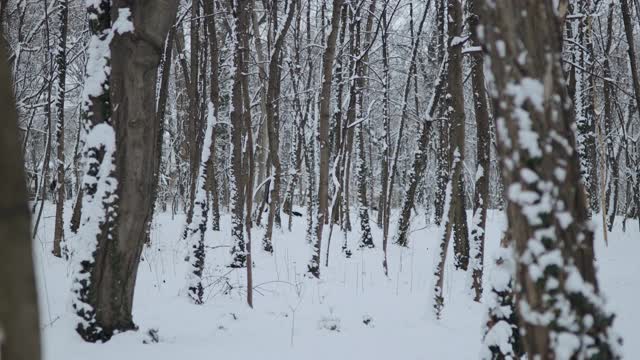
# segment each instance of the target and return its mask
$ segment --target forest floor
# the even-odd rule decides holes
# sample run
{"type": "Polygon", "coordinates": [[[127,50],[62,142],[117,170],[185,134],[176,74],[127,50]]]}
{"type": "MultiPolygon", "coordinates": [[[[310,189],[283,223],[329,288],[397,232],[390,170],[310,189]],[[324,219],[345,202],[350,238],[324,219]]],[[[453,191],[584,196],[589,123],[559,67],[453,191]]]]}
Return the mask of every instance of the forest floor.
{"type": "MultiPolygon", "coordinates": [[[[377,226],[372,224],[375,249],[357,250],[359,232],[355,215],[351,218],[355,229],[348,235],[348,245],[353,254],[348,260],[341,251],[344,235],[335,226],[331,242],[329,266],[324,268],[327,240],[325,235],[322,253],[321,281],[304,276],[312,248],[305,240],[305,217],[294,217],[292,232],[286,230],[287,215],[283,215],[284,229],[274,231],[274,255],[261,251],[263,230],[259,228],[252,232],[254,255],[254,310],[246,305],[245,269],[233,270],[225,266],[230,262],[229,216],[222,216],[222,232],[208,232],[206,236],[207,252],[205,278],[205,305],[191,304],[185,295],[186,245],[179,237],[185,221],[184,215],[158,214],[154,223],[151,246],[145,248],[138,274],[133,315],[140,330],[117,335],[106,344],[84,343],[74,331],[75,320],[70,310],[70,267],[68,263],[51,255],[54,219],[53,205],[46,207],[35,244],[36,264],[44,338],[43,345],[46,360],[135,360],[214,359],[303,359],[307,360],[378,359],[477,359],[480,349],[485,306],[472,301],[466,273],[454,270],[451,259],[447,262],[444,288],[445,304],[442,319],[435,320],[432,309],[434,258],[439,229],[433,225],[426,225],[422,215],[414,217],[409,247],[405,249],[389,243],[389,275],[385,276],[382,266],[382,235],[377,226]],[[158,331],[159,342],[148,344],[150,328],[158,331]]],[[[609,246],[605,248],[600,219],[596,217],[596,252],[600,283],[610,310],[617,314],[614,330],[624,338],[623,353],[627,359],[640,359],[640,342],[638,300],[640,296],[640,234],[637,221],[627,221],[627,232],[622,231],[620,218],[608,237],[609,246]]],[[[493,269],[492,255],[498,244],[505,226],[503,213],[489,211],[485,263],[485,285],[493,269]]]]}

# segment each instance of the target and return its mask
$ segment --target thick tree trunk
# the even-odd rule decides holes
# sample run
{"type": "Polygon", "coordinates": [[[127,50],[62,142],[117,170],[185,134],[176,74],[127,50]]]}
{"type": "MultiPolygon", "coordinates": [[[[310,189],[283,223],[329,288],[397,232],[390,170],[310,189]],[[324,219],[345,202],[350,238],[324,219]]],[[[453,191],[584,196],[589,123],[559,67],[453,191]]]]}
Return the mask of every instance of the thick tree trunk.
{"type": "Polygon", "coordinates": [[[0,118],[0,171],[3,175],[3,180],[0,184],[0,266],[0,334],[0,359],[5,360],[39,360],[41,356],[40,341],[40,328],[36,287],[33,259],[32,240],[30,234],[30,217],[23,159],[20,149],[18,129],[18,119],[11,82],[11,75],[6,60],[5,46],[0,46],[0,113],[4,114],[0,118]]]}
{"type": "MultiPolygon", "coordinates": [[[[100,177],[104,168],[103,162],[111,162],[110,157],[115,157],[113,177],[118,181],[106,180],[108,185],[116,188],[116,193],[108,196],[109,192],[97,194],[103,197],[105,216],[96,239],[83,239],[87,241],[97,241],[92,259],[83,262],[74,288],[79,296],[79,301],[89,305],[89,311],[75,302],[75,308],[84,320],[76,329],[86,341],[108,340],[115,332],[135,329],[131,313],[138,265],[145,238],[146,226],[151,215],[153,194],[156,185],[152,176],[158,149],[157,137],[160,127],[156,120],[156,97],[157,71],[166,37],[177,11],[177,0],[140,0],[136,1],[116,0],[110,10],[108,5],[99,9],[92,6],[90,10],[99,16],[94,20],[93,30],[95,34],[104,34],[114,31],[111,43],[111,72],[107,78],[109,91],[96,98],[90,97],[90,121],[94,128],[103,124],[113,123],[115,128],[115,144],[102,143],[100,151],[95,152],[100,168],[90,168],[88,176],[100,177]],[[125,24],[127,20],[120,17],[129,17],[133,27],[120,27],[116,30],[111,28],[111,18],[125,24]]],[[[98,219],[92,219],[90,215],[81,226],[86,228],[82,235],[90,234],[98,219]]],[[[85,195],[96,195],[96,191],[85,181],[85,195]]],[[[98,185],[97,191],[105,190],[98,185]]],[[[96,201],[90,198],[84,201],[96,201]]]]}
{"type": "Polygon", "coordinates": [[[575,148],[574,131],[575,121],[561,66],[562,30],[566,8],[563,2],[559,8],[551,2],[528,0],[516,3],[508,0],[485,1],[482,16],[486,47],[490,58],[495,90],[491,94],[497,114],[498,142],[508,203],[508,227],[515,244],[516,270],[515,285],[523,344],[529,358],[618,358],[616,337],[609,332],[614,317],[604,309],[595,274],[593,247],[593,233],[589,224],[587,199],[579,180],[580,169],[575,148]],[[585,323],[585,317],[593,320],[585,323]]]}

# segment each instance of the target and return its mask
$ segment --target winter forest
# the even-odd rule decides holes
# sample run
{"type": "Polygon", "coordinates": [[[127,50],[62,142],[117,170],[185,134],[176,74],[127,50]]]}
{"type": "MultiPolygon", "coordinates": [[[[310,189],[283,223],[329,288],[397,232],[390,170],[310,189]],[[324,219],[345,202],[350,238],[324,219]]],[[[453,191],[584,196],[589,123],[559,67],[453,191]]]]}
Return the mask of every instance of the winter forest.
{"type": "Polygon", "coordinates": [[[0,360],[70,360],[216,358],[253,359],[640,359],[640,261],[640,247],[640,0],[0,0],[0,360]]]}

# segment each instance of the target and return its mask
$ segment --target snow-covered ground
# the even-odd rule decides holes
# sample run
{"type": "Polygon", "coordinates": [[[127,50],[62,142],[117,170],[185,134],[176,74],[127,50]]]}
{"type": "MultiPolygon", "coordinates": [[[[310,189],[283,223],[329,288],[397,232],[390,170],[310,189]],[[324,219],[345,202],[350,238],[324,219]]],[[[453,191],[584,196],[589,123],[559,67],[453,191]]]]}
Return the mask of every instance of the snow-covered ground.
{"type": "MultiPolygon", "coordinates": [[[[389,275],[385,277],[382,267],[381,231],[373,224],[375,250],[357,250],[358,232],[354,215],[354,231],[349,236],[348,243],[354,255],[348,260],[341,252],[343,234],[334,227],[328,267],[321,267],[321,281],[305,277],[311,250],[305,239],[305,218],[294,218],[293,231],[274,230],[274,255],[261,251],[262,228],[253,231],[254,267],[254,310],[245,303],[245,270],[229,269],[229,217],[223,217],[222,232],[207,232],[206,287],[204,305],[192,305],[185,295],[186,247],[179,239],[184,220],[184,215],[159,214],[154,224],[151,247],[145,248],[139,269],[134,308],[134,319],[141,331],[117,335],[105,345],[84,343],[74,331],[74,319],[70,311],[69,264],[51,255],[54,206],[47,206],[35,245],[45,355],[47,360],[126,360],[199,358],[340,360],[345,359],[476,359],[480,349],[482,323],[485,311],[484,305],[473,302],[468,290],[466,274],[454,270],[450,260],[447,265],[445,280],[445,305],[441,321],[434,319],[432,308],[433,266],[438,228],[424,224],[422,215],[414,218],[408,249],[389,244],[389,275]],[[149,329],[157,329],[160,339],[158,343],[145,344],[149,329]]],[[[617,314],[615,330],[624,337],[623,351],[627,359],[640,359],[640,312],[638,308],[640,293],[640,234],[637,221],[627,221],[627,232],[622,232],[619,219],[609,238],[609,246],[605,247],[598,217],[596,236],[596,250],[600,283],[611,310],[617,314]]],[[[492,271],[491,255],[498,244],[506,222],[502,213],[490,212],[488,216],[485,275],[492,271]]],[[[321,259],[324,266],[327,241],[325,236],[321,259]]]]}

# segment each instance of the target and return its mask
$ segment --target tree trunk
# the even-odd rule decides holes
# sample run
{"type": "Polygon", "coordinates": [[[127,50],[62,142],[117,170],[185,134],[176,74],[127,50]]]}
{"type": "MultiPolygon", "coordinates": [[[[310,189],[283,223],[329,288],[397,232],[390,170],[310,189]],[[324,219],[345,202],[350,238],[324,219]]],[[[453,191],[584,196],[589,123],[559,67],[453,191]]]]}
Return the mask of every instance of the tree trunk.
{"type": "MultiPolygon", "coordinates": [[[[243,76],[244,61],[248,61],[244,56],[243,46],[245,34],[248,30],[248,18],[251,0],[240,0],[234,7],[233,12],[235,25],[234,32],[231,36],[234,40],[233,61],[235,71],[233,75],[233,85],[231,97],[231,111],[230,115],[231,125],[231,211],[232,215],[231,226],[231,233],[234,245],[231,250],[233,257],[230,267],[241,268],[246,266],[247,256],[244,234],[245,190],[245,178],[243,143],[244,134],[252,129],[247,127],[244,119],[245,113],[243,98],[243,76]]],[[[252,148],[246,151],[253,151],[252,148]]]]}
{"type": "Polygon", "coordinates": [[[171,27],[165,41],[159,69],[160,78],[157,85],[156,114],[156,118],[159,128],[156,140],[157,144],[157,156],[154,160],[154,168],[153,179],[154,189],[151,200],[152,204],[151,214],[147,221],[145,236],[145,243],[150,246],[151,240],[151,227],[156,209],[156,203],[158,196],[157,191],[162,162],[162,150],[164,139],[166,107],[169,93],[169,80],[171,73],[171,68],[173,48],[175,33],[175,27],[171,27]]]}
{"type": "MultiPolygon", "coordinates": [[[[207,26],[209,43],[210,63],[210,96],[209,100],[213,106],[214,117],[218,122],[220,107],[219,70],[219,59],[218,36],[216,26],[216,19],[214,5],[212,1],[205,1],[204,5],[207,16],[207,26]]],[[[214,124],[212,135],[210,155],[210,160],[207,172],[209,178],[210,190],[212,196],[212,200],[210,205],[212,222],[212,230],[216,231],[220,231],[220,208],[219,201],[218,180],[216,164],[216,149],[217,129],[214,124]]]]}
{"type": "Polygon", "coordinates": [[[469,259],[469,244],[467,220],[465,205],[465,184],[463,172],[465,153],[465,120],[462,75],[462,61],[461,44],[456,43],[462,31],[462,9],[460,0],[448,0],[448,7],[447,16],[449,20],[448,27],[448,53],[449,69],[448,74],[447,117],[450,127],[449,137],[450,141],[449,155],[451,159],[458,153],[460,165],[451,169],[452,188],[451,207],[449,223],[451,221],[453,228],[454,252],[454,264],[457,269],[467,270],[469,259]]]}
{"type": "MultiPolygon", "coordinates": [[[[109,0],[103,0],[98,4],[89,5],[89,12],[94,15],[92,21],[93,43],[99,50],[109,46],[111,51],[92,53],[87,68],[110,65],[110,72],[104,69],[103,86],[99,92],[87,93],[86,105],[90,132],[87,136],[89,147],[88,171],[85,176],[83,211],[85,215],[81,224],[80,237],[91,244],[79,257],[80,265],[76,272],[74,290],[77,296],[73,305],[81,320],[76,330],[87,341],[106,341],[116,332],[135,329],[131,313],[138,265],[145,238],[146,226],[151,214],[153,193],[155,189],[152,174],[158,150],[157,140],[159,125],[156,120],[156,98],[157,70],[166,36],[177,12],[177,0],[154,1],[140,0],[133,2],[118,0],[111,6],[109,0]],[[110,28],[112,19],[122,25],[115,29],[110,28]],[[110,124],[115,124],[115,131],[110,124]]],[[[86,79],[90,84],[94,79],[86,79]]],[[[97,74],[88,72],[91,77],[97,74]]]]}
{"type": "MultiPolygon", "coordinates": [[[[484,66],[483,55],[481,51],[476,51],[471,54],[471,70],[473,97],[477,132],[476,155],[477,159],[472,223],[471,230],[470,258],[472,266],[472,287],[475,294],[473,299],[479,303],[483,292],[482,284],[484,263],[484,249],[487,211],[489,198],[490,136],[489,118],[485,88],[484,66]]],[[[470,30],[471,47],[480,47],[477,27],[479,23],[478,0],[468,0],[467,4],[469,15],[468,21],[470,30]]]]}
{"type": "MultiPolygon", "coordinates": [[[[627,0],[621,0],[621,7],[624,26],[628,47],[628,54],[636,105],[636,109],[640,109],[640,80],[637,69],[637,63],[634,46],[635,46],[633,34],[634,25],[631,21],[630,11],[627,0]]],[[[636,216],[640,224],[640,196],[637,191],[640,190],[640,178],[636,176],[636,216]]],[[[637,175],[640,175],[640,167],[636,167],[637,175]]],[[[615,218],[615,208],[612,212],[615,218]]],[[[639,154],[636,158],[640,158],[639,154]]]]}
{"type": "Polygon", "coordinates": [[[386,190],[387,194],[386,203],[384,207],[385,211],[383,215],[383,242],[387,242],[390,222],[390,217],[395,179],[398,169],[398,165],[405,123],[408,116],[408,103],[412,80],[417,71],[417,57],[420,47],[420,40],[424,25],[427,16],[431,1],[429,0],[426,5],[412,46],[412,56],[409,65],[408,73],[404,88],[400,123],[392,161],[390,165],[389,179],[386,190]]]}
{"type": "MultiPolygon", "coordinates": [[[[389,169],[391,153],[390,150],[391,143],[390,136],[391,129],[390,118],[390,98],[389,89],[390,85],[389,62],[387,18],[386,6],[382,13],[382,46],[383,68],[383,107],[382,112],[383,132],[382,136],[383,148],[381,170],[381,188],[379,205],[378,210],[378,223],[382,225],[383,231],[387,231],[389,227],[385,230],[386,222],[386,215],[389,211],[387,202],[388,194],[388,186],[387,179],[389,176],[389,169]]],[[[387,258],[388,236],[383,236],[383,251],[384,255],[383,262],[383,269],[386,275],[388,275],[388,263],[387,258]]]]}
{"type": "Polygon", "coordinates": [[[320,275],[320,255],[324,224],[328,219],[328,183],[330,146],[328,137],[329,123],[331,115],[330,106],[333,62],[335,54],[338,31],[340,23],[340,19],[341,7],[343,0],[333,0],[333,6],[331,22],[331,29],[327,41],[322,62],[322,82],[319,103],[320,110],[318,124],[319,122],[318,138],[320,149],[319,175],[318,192],[317,222],[315,225],[316,240],[312,257],[307,270],[318,279],[320,275]]]}
{"type": "MultiPolygon", "coordinates": [[[[46,100],[44,107],[45,115],[47,122],[47,134],[44,159],[43,158],[40,180],[40,185],[36,192],[33,208],[34,213],[39,200],[40,203],[38,213],[33,226],[32,235],[35,240],[41,219],[47,194],[50,162],[52,146],[51,144],[52,118],[51,110],[52,104],[54,70],[50,52],[46,52],[45,61],[48,67],[48,79],[46,79],[46,100]],[[40,192],[40,198],[36,195],[40,192]]],[[[44,21],[45,33],[45,42],[50,45],[50,37],[48,1],[44,0],[45,17],[44,21]]]]}
{"type": "Polygon", "coordinates": [[[57,147],[57,197],[55,215],[55,222],[53,248],[52,252],[55,257],[62,257],[61,245],[64,235],[64,222],[63,215],[66,189],[65,176],[64,132],[64,120],[66,69],[66,47],[68,15],[68,5],[67,0],[59,0],[58,9],[59,32],[58,47],[58,51],[56,55],[56,61],[58,70],[57,79],[58,86],[57,89],[56,110],[57,118],[56,135],[57,147]]]}
{"type": "Polygon", "coordinates": [[[6,62],[5,46],[0,46],[0,110],[3,115],[0,120],[0,171],[3,175],[3,180],[0,184],[0,252],[2,258],[0,265],[0,326],[2,337],[0,341],[0,358],[4,360],[39,360],[41,356],[40,341],[40,328],[35,276],[34,271],[32,241],[30,234],[30,217],[23,159],[20,149],[18,129],[18,115],[16,110],[9,68],[6,62]]]}
{"type": "Polygon", "coordinates": [[[267,225],[262,245],[264,250],[268,252],[273,252],[272,239],[272,234],[274,225],[279,228],[281,227],[280,209],[280,196],[282,169],[279,153],[280,133],[279,134],[280,120],[280,110],[279,101],[281,90],[281,84],[282,50],[284,45],[284,41],[291,24],[295,10],[295,2],[292,1],[284,26],[279,32],[274,45],[269,65],[269,79],[267,93],[267,98],[266,117],[268,133],[270,158],[273,165],[273,184],[269,198],[269,213],[267,225]]]}
{"type": "Polygon", "coordinates": [[[433,117],[437,110],[448,75],[448,56],[446,56],[441,64],[429,105],[426,118],[421,125],[418,142],[418,147],[414,154],[414,160],[407,177],[407,183],[399,220],[398,223],[397,235],[395,237],[395,243],[404,247],[408,246],[408,232],[410,224],[411,212],[414,207],[419,180],[424,176],[424,171],[426,170],[429,141],[433,122],[433,117]]]}
{"type": "Polygon", "coordinates": [[[609,170],[608,175],[605,171],[602,176],[605,189],[604,194],[601,194],[604,198],[602,209],[602,214],[604,221],[603,226],[607,226],[605,231],[611,231],[615,219],[618,201],[618,162],[616,161],[615,150],[611,134],[614,130],[614,125],[613,121],[614,113],[613,107],[614,107],[615,90],[609,80],[611,77],[611,67],[610,63],[611,47],[613,43],[613,3],[609,7],[609,13],[607,19],[607,30],[608,38],[605,47],[605,51],[603,65],[603,74],[605,79],[603,86],[604,108],[604,130],[605,134],[602,134],[605,139],[606,147],[606,159],[604,159],[606,166],[609,170]]]}
{"type": "MultiPolygon", "coordinates": [[[[449,157],[449,123],[440,120],[438,128],[437,166],[436,187],[436,191],[434,205],[434,223],[439,227],[444,215],[445,191],[449,176],[449,168],[451,165],[451,160],[449,157]]],[[[444,34],[446,9],[444,0],[437,0],[436,17],[437,30],[436,37],[436,51],[439,64],[445,54],[444,42],[445,32],[444,34]]]]}
{"type": "Polygon", "coordinates": [[[515,244],[516,292],[523,344],[529,358],[598,358],[615,359],[620,357],[614,344],[618,339],[609,332],[613,319],[604,309],[595,274],[592,231],[589,222],[585,192],[579,181],[580,173],[573,132],[575,123],[561,65],[562,29],[566,12],[566,2],[557,7],[550,2],[527,0],[516,3],[506,0],[499,0],[494,3],[486,2],[482,14],[484,33],[494,81],[492,96],[497,121],[499,154],[503,165],[502,175],[506,186],[508,227],[515,244]],[[594,320],[585,323],[585,317],[594,320]]]}
{"type": "Polygon", "coordinates": [[[201,150],[203,137],[200,119],[200,103],[199,80],[200,58],[200,1],[191,1],[191,16],[189,34],[190,39],[189,66],[189,81],[187,90],[189,99],[188,120],[187,129],[186,144],[189,150],[189,203],[187,213],[187,222],[190,223],[194,211],[196,192],[196,186],[199,174],[201,150]]]}

